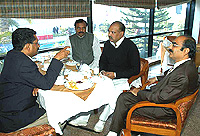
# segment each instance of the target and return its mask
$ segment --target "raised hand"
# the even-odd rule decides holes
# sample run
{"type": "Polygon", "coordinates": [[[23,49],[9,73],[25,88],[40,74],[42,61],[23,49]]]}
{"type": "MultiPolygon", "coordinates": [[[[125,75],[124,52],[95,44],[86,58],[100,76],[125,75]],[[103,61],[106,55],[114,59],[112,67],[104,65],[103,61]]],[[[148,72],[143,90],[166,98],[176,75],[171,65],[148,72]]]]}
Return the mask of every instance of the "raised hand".
{"type": "Polygon", "coordinates": [[[64,48],[57,53],[54,57],[55,59],[60,60],[64,58],[67,58],[68,54],[69,56],[70,51],[65,49],[70,48],[69,46],[65,46],[64,48]]]}

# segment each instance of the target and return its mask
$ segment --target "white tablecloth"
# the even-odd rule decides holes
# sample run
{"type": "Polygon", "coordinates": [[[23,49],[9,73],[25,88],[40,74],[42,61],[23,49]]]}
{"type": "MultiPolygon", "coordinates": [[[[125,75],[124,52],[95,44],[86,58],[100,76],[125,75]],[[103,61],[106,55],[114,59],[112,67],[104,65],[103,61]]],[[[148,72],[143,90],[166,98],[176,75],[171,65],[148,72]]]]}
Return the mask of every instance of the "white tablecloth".
{"type": "Polygon", "coordinates": [[[121,80],[121,84],[116,80],[112,80],[106,77],[104,78],[100,78],[94,81],[97,83],[95,88],[93,91],[85,101],[77,96],[71,92],[63,92],[47,90],[39,90],[38,93],[38,99],[42,107],[46,109],[48,120],[50,124],[54,129],[55,127],[56,133],[62,134],[62,132],[59,126],[59,122],[62,123],[71,117],[81,112],[86,112],[100,107],[101,106],[110,102],[113,97],[114,101],[122,91],[123,90],[121,89],[126,90],[129,88],[128,83],[125,83],[125,80],[121,80]],[[119,87],[120,85],[120,89],[116,89],[118,85],[119,87]],[[121,87],[124,86],[124,89],[121,87]],[[114,85],[115,82],[115,86],[114,85]]]}

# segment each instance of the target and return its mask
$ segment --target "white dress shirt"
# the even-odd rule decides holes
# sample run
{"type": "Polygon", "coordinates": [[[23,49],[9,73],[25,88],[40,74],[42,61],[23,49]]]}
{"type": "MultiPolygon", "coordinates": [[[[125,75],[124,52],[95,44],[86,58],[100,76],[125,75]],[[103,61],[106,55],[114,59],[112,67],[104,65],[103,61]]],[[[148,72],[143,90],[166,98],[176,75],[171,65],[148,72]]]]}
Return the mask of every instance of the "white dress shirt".
{"type": "Polygon", "coordinates": [[[111,44],[116,48],[118,48],[121,44],[124,39],[124,37],[121,38],[121,39],[116,42],[116,44],[113,44],[115,43],[110,41],[111,44]]]}

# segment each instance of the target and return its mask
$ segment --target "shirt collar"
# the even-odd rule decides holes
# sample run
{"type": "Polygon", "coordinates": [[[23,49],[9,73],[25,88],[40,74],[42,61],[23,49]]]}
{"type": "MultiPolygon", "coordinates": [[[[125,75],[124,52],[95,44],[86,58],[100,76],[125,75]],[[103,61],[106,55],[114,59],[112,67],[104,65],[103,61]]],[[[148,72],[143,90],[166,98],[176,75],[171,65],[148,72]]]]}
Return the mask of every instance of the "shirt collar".
{"type": "Polygon", "coordinates": [[[33,57],[32,59],[30,56],[26,55],[29,59],[33,61],[33,57]]]}
{"type": "Polygon", "coordinates": [[[174,65],[174,69],[185,62],[191,60],[191,58],[186,59],[175,63],[174,65]]]}
{"type": "Polygon", "coordinates": [[[115,42],[111,42],[111,41],[109,42],[116,48],[118,48],[121,44],[125,37],[123,36],[121,39],[116,42],[116,47],[114,43],[115,42]]]}
{"type": "Polygon", "coordinates": [[[83,38],[85,37],[86,33],[81,37],[77,34],[76,34],[78,38],[82,39],[83,38]]]}

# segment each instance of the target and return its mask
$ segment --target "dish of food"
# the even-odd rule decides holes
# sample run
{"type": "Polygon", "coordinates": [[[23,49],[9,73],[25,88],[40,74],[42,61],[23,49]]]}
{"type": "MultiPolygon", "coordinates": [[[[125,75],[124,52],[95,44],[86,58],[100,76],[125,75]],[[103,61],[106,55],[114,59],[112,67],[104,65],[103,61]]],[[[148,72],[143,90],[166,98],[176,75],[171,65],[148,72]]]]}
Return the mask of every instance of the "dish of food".
{"type": "Polygon", "coordinates": [[[64,83],[65,87],[71,90],[85,90],[90,88],[95,84],[89,79],[83,79],[85,80],[78,81],[74,81],[70,80],[72,81],[67,81],[64,83]]]}

